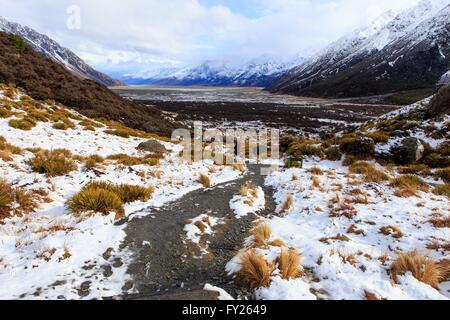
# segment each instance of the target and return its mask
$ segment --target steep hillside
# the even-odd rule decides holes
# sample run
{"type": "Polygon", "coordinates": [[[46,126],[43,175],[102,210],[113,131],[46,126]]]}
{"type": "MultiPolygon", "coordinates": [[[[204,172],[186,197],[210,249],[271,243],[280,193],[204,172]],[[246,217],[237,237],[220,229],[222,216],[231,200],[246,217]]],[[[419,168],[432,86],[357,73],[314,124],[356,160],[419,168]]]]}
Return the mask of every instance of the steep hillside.
{"type": "Polygon", "coordinates": [[[278,82],[268,88],[273,92],[312,96],[337,97],[369,96],[432,87],[436,85],[442,75],[450,68],[450,5],[448,0],[423,0],[418,5],[395,16],[390,13],[384,15],[372,23],[369,28],[358,30],[333,44],[316,57],[291,71],[278,82]]]}
{"type": "Polygon", "coordinates": [[[93,80],[103,85],[107,86],[122,85],[120,81],[114,79],[102,73],[97,71],[88,65],[81,59],[71,51],[63,47],[56,42],[45,35],[41,34],[30,28],[19,24],[8,21],[2,17],[0,17],[0,31],[17,35],[25,39],[28,44],[36,51],[40,53],[46,57],[63,66],[67,69],[80,77],[93,80]]]}
{"type": "Polygon", "coordinates": [[[13,84],[24,89],[35,99],[41,100],[52,99],[78,111],[90,117],[102,117],[113,120],[121,121],[130,127],[160,134],[169,135],[175,126],[171,120],[165,118],[159,110],[145,106],[141,104],[123,99],[105,87],[91,80],[82,80],[58,64],[43,57],[24,42],[21,37],[0,33],[0,82],[13,84]]]}

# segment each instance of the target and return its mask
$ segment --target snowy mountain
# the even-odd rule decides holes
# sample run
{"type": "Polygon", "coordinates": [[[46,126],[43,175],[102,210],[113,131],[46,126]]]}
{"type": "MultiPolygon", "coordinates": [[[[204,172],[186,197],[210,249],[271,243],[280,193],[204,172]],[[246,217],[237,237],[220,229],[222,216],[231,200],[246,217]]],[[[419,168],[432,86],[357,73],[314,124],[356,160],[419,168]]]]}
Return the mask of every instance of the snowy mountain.
{"type": "Polygon", "coordinates": [[[86,63],[71,51],[63,47],[56,42],[45,35],[41,34],[30,28],[16,23],[10,22],[2,17],[0,17],[0,31],[18,35],[25,39],[30,46],[47,58],[63,66],[70,71],[82,78],[90,79],[106,86],[118,85],[123,84],[119,81],[115,80],[104,74],[95,70],[86,63]]]}
{"type": "Polygon", "coordinates": [[[440,79],[438,83],[438,85],[443,85],[450,84],[450,70],[446,72],[440,79]]]}
{"type": "Polygon", "coordinates": [[[423,0],[415,6],[397,14],[390,12],[383,15],[371,23],[368,27],[359,29],[335,42],[318,55],[292,70],[281,79],[268,88],[272,91],[303,95],[322,96],[350,96],[373,95],[434,86],[448,69],[450,64],[450,0],[423,0]]]}
{"type": "Polygon", "coordinates": [[[284,73],[303,62],[303,58],[297,57],[282,61],[276,58],[264,55],[236,66],[226,62],[218,61],[207,61],[195,67],[173,67],[158,69],[144,71],[134,75],[127,75],[122,80],[128,84],[167,85],[196,85],[219,86],[259,86],[264,87],[279,79],[284,73]]]}

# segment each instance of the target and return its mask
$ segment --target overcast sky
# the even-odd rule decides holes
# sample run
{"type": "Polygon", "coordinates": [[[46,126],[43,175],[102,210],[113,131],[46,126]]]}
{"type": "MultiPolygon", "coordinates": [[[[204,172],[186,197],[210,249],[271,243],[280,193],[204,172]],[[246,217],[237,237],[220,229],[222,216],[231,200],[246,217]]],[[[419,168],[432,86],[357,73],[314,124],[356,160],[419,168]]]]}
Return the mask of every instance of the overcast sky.
{"type": "Polygon", "coordinates": [[[390,9],[399,10],[415,4],[416,0],[199,0],[1,0],[0,14],[9,20],[29,26],[49,36],[78,54],[90,64],[99,69],[113,75],[136,72],[156,67],[185,64],[194,64],[207,59],[240,61],[265,54],[282,57],[289,57],[297,54],[305,55],[323,46],[390,9]],[[80,10],[80,28],[67,28],[68,18],[74,27],[72,18],[78,16],[66,13],[75,4],[80,10]]]}

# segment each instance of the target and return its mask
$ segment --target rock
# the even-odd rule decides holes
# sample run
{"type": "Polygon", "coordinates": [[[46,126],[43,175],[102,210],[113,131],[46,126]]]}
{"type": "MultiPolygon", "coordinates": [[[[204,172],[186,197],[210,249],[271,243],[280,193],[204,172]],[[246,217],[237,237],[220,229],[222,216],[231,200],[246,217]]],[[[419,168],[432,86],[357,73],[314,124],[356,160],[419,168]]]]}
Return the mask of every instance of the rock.
{"type": "Polygon", "coordinates": [[[446,114],[449,115],[450,113],[450,85],[447,85],[439,90],[438,92],[433,98],[428,109],[427,110],[426,114],[428,118],[432,118],[437,117],[437,116],[446,114]]]}
{"type": "Polygon", "coordinates": [[[142,143],[138,145],[137,149],[143,151],[144,151],[152,153],[163,153],[167,152],[167,150],[164,145],[163,145],[159,142],[155,140],[149,140],[147,141],[142,143]]]}
{"type": "Polygon", "coordinates": [[[418,138],[410,137],[403,140],[400,145],[393,146],[390,151],[392,156],[392,160],[397,164],[406,165],[415,163],[421,160],[424,156],[425,148],[421,141],[418,138]]]}

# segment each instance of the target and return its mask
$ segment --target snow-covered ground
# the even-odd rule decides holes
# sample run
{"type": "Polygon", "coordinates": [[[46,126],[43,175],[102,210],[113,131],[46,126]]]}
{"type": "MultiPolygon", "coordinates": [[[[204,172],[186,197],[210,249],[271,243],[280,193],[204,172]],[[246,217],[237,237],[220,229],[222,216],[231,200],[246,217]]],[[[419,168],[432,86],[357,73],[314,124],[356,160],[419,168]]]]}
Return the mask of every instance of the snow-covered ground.
{"type": "MultiPolygon", "coordinates": [[[[148,203],[136,202],[125,205],[125,216],[133,218],[154,213],[153,209],[178,199],[189,192],[203,187],[198,178],[202,172],[210,177],[213,185],[233,180],[239,177],[242,173],[229,167],[213,165],[211,161],[186,163],[178,156],[182,146],[160,141],[169,151],[157,166],[140,165],[132,166],[120,165],[109,159],[92,170],[85,168],[82,161],[76,161],[77,169],[64,176],[50,177],[32,171],[27,162],[35,155],[24,148],[40,148],[49,150],[65,148],[78,156],[100,155],[104,157],[117,154],[141,157],[146,154],[135,149],[140,143],[149,140],[142,138],[122,138],[104,133],[107,127],[98,128],[93,131],[84,130],[77,120],[70,120],[76,124],[74,129],[58,130],[52,128],[53,122],[39,122],[30,132],[12,128],[7,123],[17,116],[0,119],[0,134],[8,143],[23,149],[23,154],[10,154],[11,159],[0,159],[0,176],[13,186],[46,195],[41,197],[36,210],[23,216],[13,216],[0,222],[0,299],[24,298],[29,299],[59,298],[68,299],[89,299],[113,296],[133,288],[122,288],[130,278],[126,273],[129,251],[118,249],[125,236],[125,225],[115,225],[114,216],[89,215],[75,218],[66,207],[66,202],[90,181],[105,181],[150,187],[155,186],[155,191],[148,203]]],[[[9,100],[0,91],[1,106],[9,100]]],[[[13,108],[13,112],[24,112],[13,108]]]]}

